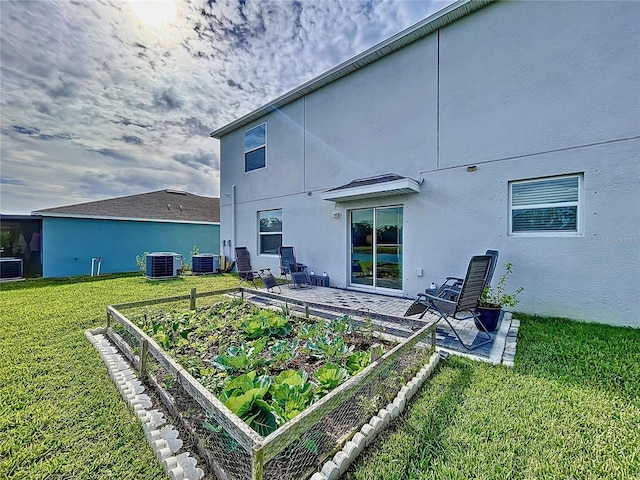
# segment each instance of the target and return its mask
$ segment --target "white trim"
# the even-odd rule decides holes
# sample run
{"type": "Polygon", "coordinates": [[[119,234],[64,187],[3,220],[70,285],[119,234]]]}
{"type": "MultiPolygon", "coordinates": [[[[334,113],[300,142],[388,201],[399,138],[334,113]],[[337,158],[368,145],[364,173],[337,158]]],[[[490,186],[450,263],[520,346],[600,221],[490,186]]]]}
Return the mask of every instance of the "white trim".
{"type": "Polygon", "coordinates": [[[49,213],[46,212],[34,212],[35,215],[39,215],[43,217],[62,218],[73,218],[80,219],[101,220],[128,221],[146,222],[167,223],[193,224],[212,225],[220,225],[220,222],[194,221],[164,219],[142,218],[107,216],[84,215],[80,214],[49,213]]]}
{"type": "Polygon", "coordinates": [[[346,188],[338,190],[326,191],[321,194],[321,199],[338,202],[343,202],[368,198],[375,198],[387,196],[408,194],[413,193],[419,193],[420,189],[420,184],[414,180],[409,178],[404,178],[380,183],[356,187],[346,188]]]}
{"type": "Polygon", "coordinates": [[[508,236],[517,237],[583,237],[584,219],[584,173],[571,173],[573,174],[556,175],[523,180],[514,180],[508,182],[508,236]],[[578,181],[578,201],[550,203],[541,203],[513,206],[512,203],[512,192],[514,184],[533,183],[540,181],[550,180],[577,177],[578,181]],[[513,232],[512,218],[514,210],[551,208],[558,207],[572,207],[576,206],[576,231],[551,230],[527,231],[513,232]]]}

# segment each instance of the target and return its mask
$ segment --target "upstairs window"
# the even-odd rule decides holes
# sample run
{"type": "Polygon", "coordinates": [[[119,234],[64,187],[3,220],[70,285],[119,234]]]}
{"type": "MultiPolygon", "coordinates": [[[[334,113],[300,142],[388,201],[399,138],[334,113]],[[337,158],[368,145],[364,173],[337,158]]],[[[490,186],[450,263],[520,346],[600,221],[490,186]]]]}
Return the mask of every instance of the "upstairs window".
{"type": "Polygon", "coordinates": [[[282,247],[282,209],[277,210],[261,211],[258,212],[259,252],[261,254],[274,255],[278,255],[278,250],[281,245],[282,247]]]}
{"type": "Polygon", "coordinates": [[[568,175],[564,176],[513,182],[509,183],[510,195],[510,234],[517,235],[521,234],[572,235],[581,233],[582,185],[582,175],[568,175]]]}
{"type": "Polygon", "coordinates": [[[245,172],[249,172],[255,170],[263,168],[266,166],[266,123],[264,123],[246,131],[244,135],[245,168],[245,172]]]}

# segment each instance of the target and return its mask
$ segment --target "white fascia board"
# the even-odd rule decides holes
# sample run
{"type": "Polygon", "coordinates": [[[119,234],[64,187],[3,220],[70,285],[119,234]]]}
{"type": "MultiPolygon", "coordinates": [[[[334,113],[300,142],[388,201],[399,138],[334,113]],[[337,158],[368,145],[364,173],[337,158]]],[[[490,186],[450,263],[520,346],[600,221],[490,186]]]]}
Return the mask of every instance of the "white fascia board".
{"type": "Polygon", "coordinates": [[[405,178],[382,183],[323,192],[320,198],[331,201],[342,202],[367,198],[371,198],[414,193],[419,193],[419,183],[409,178],[405,178]]]}
{"type": "Polygon", "coordinates": [[[179,220],[163,219],[141,218],[120,217],[104,216],[97,216],[74,214],[51,213],[43,212],[33,212],[34,215],[39,215],[43,217],[60,218],[91,219],[89,220],[104,220],[127,221],[147,222],[164,223],[192,224],[205,225],[220,225],[220,222],[193,221],[179,220]]]}

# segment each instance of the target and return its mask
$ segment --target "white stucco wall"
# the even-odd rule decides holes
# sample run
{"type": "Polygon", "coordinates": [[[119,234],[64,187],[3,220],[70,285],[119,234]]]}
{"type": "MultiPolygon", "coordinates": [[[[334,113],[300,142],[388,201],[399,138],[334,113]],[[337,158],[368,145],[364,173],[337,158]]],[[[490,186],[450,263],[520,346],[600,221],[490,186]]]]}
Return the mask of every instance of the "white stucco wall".
{"type": "Polygon", "coordinates": [[[224,137],[221,142],[221,239],[232,238],[231,186],[235,184],[235,244],[249,246],[255,266],[277,268],[278,257],[257,255],[257,210],[283,208],[284,244],[296,246],[299,259],[317,272],[328,271],[333,286],[347,287],[350,266],[347,210],[362,207],[404,205],[404,295],[412,297],[433,281],[440,283],[447,275],[463,275],[470,256],[492,248],[500,250],[499,266],[513,261],[515,271],[510,284],[525,286],[518,311],[640,327],[640,69],[637,62],[640,49],[640,2],[501,2],[482,9],[251,124],[224,137]],[[583,233],[569,237],[517,237],[508,235],[508,181],[581,172],[584,176],[583,233]],[[423,181],[420,193],[338,204],[320,199],[320,192],[358,178],[392,172],[423,181]],[[267,120],[267,169],[244,173],[243,131],[267,120]],[[467,172],[468,165],[477,165],[477,171],[467,172]],[[425,276],[417,277],[415,269],[423,269],[425,276]]]}

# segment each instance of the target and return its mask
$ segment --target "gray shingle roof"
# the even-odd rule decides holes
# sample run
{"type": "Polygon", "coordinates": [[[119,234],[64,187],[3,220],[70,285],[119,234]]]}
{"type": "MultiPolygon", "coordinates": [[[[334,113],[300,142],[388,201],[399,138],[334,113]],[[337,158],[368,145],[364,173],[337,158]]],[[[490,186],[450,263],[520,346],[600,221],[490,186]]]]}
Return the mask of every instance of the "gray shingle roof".
{"type": "Polygon", "coordinates": [[[330,192],[342,190],[352,188],[378,184],[407,178],[408,177],[403,177],[396,174],[389,173],[387,174],[371,177],[359,179],[355,179],[347,184],[333,188],[326,192],[330,192]]]}
{"type": "Polygon", "coordinates": [[[175,190],[160,190],[152,192],[103,200],[38,210],[31,213],[46,216],[62,216],[67,217],[153,220],[179,222],[202,222],[215,223],[220,221],[219,198],[200,196],[175,190]]]}

